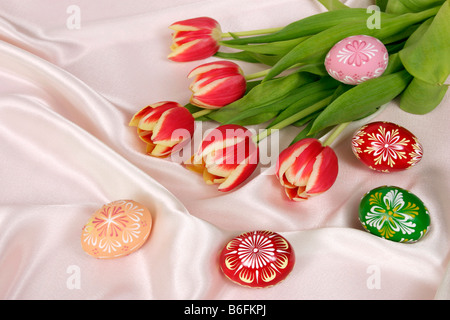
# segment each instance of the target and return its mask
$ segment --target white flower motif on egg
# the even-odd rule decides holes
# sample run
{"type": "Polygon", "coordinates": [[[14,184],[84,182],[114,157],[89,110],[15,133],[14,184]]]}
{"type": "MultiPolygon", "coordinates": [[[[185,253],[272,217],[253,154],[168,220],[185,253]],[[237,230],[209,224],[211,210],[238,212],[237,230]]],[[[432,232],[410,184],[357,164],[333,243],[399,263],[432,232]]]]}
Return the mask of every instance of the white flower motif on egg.
{"type": "Polygon", "coordinates": [[[349,64],[353,66],[360,66],[368,61],[375,56],[378,50],[372,43],[368,43],[363,40],[352,40],[354,41],[349,41],[347,45],[340,50],[339,51],[337,57],[339,58],[338,62],[346,64],[345,63],[349,64]]]}

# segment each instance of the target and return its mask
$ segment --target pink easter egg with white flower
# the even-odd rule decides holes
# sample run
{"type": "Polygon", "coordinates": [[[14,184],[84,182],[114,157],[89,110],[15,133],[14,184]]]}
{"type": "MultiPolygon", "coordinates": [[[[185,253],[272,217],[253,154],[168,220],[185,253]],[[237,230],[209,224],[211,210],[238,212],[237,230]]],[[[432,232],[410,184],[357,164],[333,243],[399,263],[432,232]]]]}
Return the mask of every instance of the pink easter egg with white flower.
{"type": "Polygon", "coordinates": [[[376,78],[382,75],[386,69],[388,64],[389,56],[387,49],[381,41],[373,37],[365,35],[356,35],[345,38],[334,45],[325,58],[325,67],[330,76],[343,83],[351,85],[356,85],[371,79],[376,78]]]}

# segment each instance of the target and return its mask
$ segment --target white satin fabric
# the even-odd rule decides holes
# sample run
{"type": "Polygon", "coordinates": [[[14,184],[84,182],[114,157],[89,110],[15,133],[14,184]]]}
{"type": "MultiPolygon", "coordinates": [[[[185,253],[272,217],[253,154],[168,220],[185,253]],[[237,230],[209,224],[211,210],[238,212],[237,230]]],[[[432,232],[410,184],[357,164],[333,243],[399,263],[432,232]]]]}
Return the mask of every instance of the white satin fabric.
{"type": "MultiPolygon", "coordinates": [[[[0,299],[433,299],[448,299],[450,295],[450,278],[448,274],[450,222],[448,204],[450,173],[449,135],[450,98],[448,94],[438,108],[424,116],[410,115],[399,109],[397,101],[390,102],[374,119],[394,122],[407,128],[419,138],[424,148],[424,158],[417,166],[406,172],[382,174],[366,169],[352,154],[349,141],[354,127],[348,129],[333,146],[338,156],[340,168],[337,182],[327,193],[302,203],[289,202],[267,164],[258,169],[247,183],[232,193],[219,193],[214,186],[205,185],[202,178],[171,159],[156,159],[144,155],[144,145],[138,140],[135,130],[127,125],[132,115],[145,105],[163,100],[187,103],[189,98],[187,72],[201,63],[210,61],[175,63],[166,59],[171,41],[168,26],[174,21],[201,16],[210,16],[219,21],[224,32],[276,27],[325,10],[315,1],[296,0],[156,1],[81,0],[67,1],[41,0],[1,0],[0,8],[0,299]],[[296,264],[288,278],[274,287],[256,290],[242,287],[230,282],[219,271],[217,255],[227,241],[243,232],[260,229],[272,230],[286,237],[295,250],[296,264]],[[410,190],[424,201],[431,213],[432,229],[428,236],[414,244],[403,244],[381,239],[363,231],[357,217],[359,201],[365,192],[382,185],[396,185],[410,190]],[[96,209],[118,199],[131,199],[146,205],[153,215],[154,223],[150,237],[143,247],[129,256],[113,260],[97,260],[86,254],[80,246],[81,229],[96,209]],[[69,9],[73,5],[80,9],[80,28],[74,30],[69,9]]],[[[289,128],[280,132],[280,150],[288,145],[299,129],[289,128]]],[[[261,70],[262,66],[240,63],[246,74],[261,70]]],[[[351,6],[368,6],[372,1],[346,1],[351,6]]],[[[197,134],[217,124],[198,124],[197,134]]]]}

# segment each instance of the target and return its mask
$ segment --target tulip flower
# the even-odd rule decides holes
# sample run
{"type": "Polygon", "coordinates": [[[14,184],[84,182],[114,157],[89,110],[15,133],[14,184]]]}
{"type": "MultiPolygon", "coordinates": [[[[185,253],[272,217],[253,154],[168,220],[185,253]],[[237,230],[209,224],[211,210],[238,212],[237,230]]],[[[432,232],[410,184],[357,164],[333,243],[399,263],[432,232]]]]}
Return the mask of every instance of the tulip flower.
{"type": "Polygon", "coordinates": [[[258,165],[259,157],[259,149],[257,144],[253,141],[251,132],[244,127],[237,125],[222,125],[212,130],[202,141],[198,151],[194,154],[189,162],[185,164],[188,169],[202,174],[204,179],[207,184],[219,184],[218,190],[225,192],[232,190],[242,183],[251,175],[258,165]]]}
{"type": "Polygon", "coordinates": [[[328,146],[323,146],[319,140],[314,138],[306,138],[296,142],[281,152],[276,165],[276,176],[284,188],[289,199],[296,201],[304,201],[311,197],[322,193],[329,189],[334,183],[337,177],[338,171],[338,160],[336,155],[333,150],[328,146]]]}
{"type": "Polygon", "coordinates": [[[189,88],[193,93],[190,100],[191,104],[207,109],[217,109],[222,107],[241,98],[245,94],[246,88],[246,79],[240,67],[235,63],[228,61],[219,61],[203,64],[195,68],[188,74],[188,78],[194,78],[189,88]]]}
{"type": "Polygon", "coordinates": [[[168,28],[174,30],[171,48],[172,51],[168,58],[174,61],[183,62],[198,60],[210,57],[216,53],[220,46],[218,43],[222,36],[221,27],[217,21],[208,17],[201,17],[175,22],[168,28]]]}
{"type": "Polygon", "coordinates": [[[146,106],[134,115],[129,123],[129,126],[136,126],[139,137],[147,144],[147,153],[152,156],[159,157],[165,157],[181,149],[190,139],[194,132],[195,125],[194,118],[187,109],[176,102],[168,101],[164,101],[146,106]]]}

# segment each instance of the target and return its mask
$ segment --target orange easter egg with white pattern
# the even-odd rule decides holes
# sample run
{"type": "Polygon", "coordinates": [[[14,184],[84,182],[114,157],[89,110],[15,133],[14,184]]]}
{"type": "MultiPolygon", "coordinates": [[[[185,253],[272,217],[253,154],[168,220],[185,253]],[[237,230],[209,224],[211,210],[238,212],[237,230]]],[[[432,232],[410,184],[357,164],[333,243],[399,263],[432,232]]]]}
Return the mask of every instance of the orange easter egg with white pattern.
{"type": "Polygon", "coordinates": [[[101,207],[93,214],[82,230],[81,239],[81,244],[84,251],[95,258],[102,259],[112,259],[126,256],[138,250],[145,243],[149,236],[152,228],[152,217],[148,209],[138,202],[131,200],[117,200],[101,207]]]}

